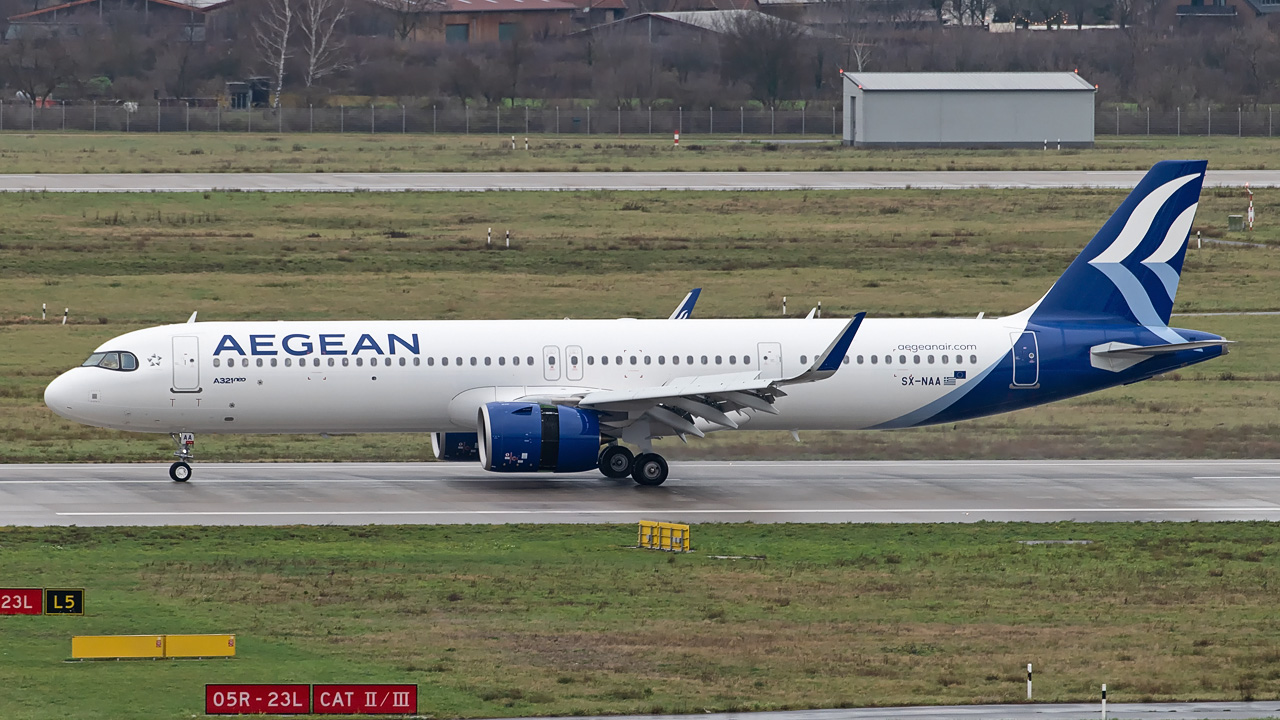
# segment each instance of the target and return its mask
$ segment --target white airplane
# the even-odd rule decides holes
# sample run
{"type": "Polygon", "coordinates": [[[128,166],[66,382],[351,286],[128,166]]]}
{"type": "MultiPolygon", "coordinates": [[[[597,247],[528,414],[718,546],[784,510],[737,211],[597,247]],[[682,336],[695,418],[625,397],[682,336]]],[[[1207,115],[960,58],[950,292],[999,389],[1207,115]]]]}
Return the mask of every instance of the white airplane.
{"type": "Polygon", "coordinates": [[[44,392],[47,405],[57,414],[82,423],[127,431],[169,433],[179,447],[169,475],[178,483],[190,479],[195,434],[431,432],[434,452],[441,461],[476,461],[492,472],[582,472],[598,469],[605,475],[657,486],[668,478],[668,464],[652,447],[654,438],[699,436],[718,430],[888,429],[952,422],[1033,406],[1147,378],[1225,354],[1227,341],[1217,335],[1167,326],[1204,177],[1204,161],[1165,161],[1153,168],[1045,296],[1020,313],[1003,318],[870,320],[690,319],[679,308],[670,319],[338,322],[194,322],[136,330],[103,343],[82,365],[57,377],[44,392]]]}

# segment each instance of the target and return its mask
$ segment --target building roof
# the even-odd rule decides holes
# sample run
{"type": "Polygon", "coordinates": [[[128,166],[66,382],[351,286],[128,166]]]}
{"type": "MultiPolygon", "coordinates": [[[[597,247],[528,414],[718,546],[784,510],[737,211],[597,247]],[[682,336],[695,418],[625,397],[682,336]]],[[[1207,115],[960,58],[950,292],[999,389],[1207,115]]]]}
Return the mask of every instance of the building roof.
{"type": "Polygon", "coordinates": [[[559,11],[573,11],[578,8],[574,3],[563,0],[444,0],[444,7],[439,11],[446,13],[495,12],[559,11]]]}
{"type": "MultiPolygon", "coordinates": [[[[203,13],[230,4],[236,0],[147,0],[153,4],[203,13]]],[[[72,8],[97,3],[105,0],[71,0],[71,1],[53,5],[37,10],[8,17],[8,21],[18,21],[38,17],[45,14],[55,13],[72,8]]]]}
{"type": "Polygon", "coordinates": [[[1094,91],[1095,87],[1075,72],[1039,72],[975,73],[951,72],[886,73],[845,72],[844,75],[865,91],[1025,91],[1030,90],[1047,91],[1094,91]]]}
{"type": "Polygon", "coordinates": [[[740,9],[726,10],[665,12],[642,13],[591,28],[580,32],[589,33],[613,30],[622,27],[655,20],[715,33],[724,33],[733,27],[736,17],[758,16],[772,22],[783,23],[796,26],[806,35],[825,36],[827,34],[799,24],[754,10],[740,9]]]}

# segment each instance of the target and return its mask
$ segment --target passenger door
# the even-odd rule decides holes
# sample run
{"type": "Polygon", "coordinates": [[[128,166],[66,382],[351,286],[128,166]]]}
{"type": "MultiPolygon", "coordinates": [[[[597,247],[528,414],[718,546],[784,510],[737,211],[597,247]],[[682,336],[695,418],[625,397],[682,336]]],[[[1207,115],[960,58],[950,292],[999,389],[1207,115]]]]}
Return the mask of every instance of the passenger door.
{"type": "Polygon", "coordinates": [[[173,392],[200,392],[200,386],[198,336],[176,336],[172,338],[173,360],[173,392]]]}
{"type": "Polygon", "coordinates": [[[1012,387],[1019,388],[1031,388],[1038,387],[1039,358],[1037,337],[1035,331],[1026,331],[1019,334],[1010,334],[1013,342],[1012,354],[1013,358],[1012,379],[1012,387]]]}

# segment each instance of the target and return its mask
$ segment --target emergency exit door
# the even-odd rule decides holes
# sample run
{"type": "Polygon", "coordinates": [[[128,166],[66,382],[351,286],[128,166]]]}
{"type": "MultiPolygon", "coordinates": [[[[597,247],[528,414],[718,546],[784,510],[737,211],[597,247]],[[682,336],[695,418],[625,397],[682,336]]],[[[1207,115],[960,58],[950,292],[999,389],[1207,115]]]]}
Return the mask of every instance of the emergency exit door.
{"type": "Polygon", "coordinates": [[[758,353],[761,379],[781,379],[783,375],[781,343],[758,343],[758,353]]]}

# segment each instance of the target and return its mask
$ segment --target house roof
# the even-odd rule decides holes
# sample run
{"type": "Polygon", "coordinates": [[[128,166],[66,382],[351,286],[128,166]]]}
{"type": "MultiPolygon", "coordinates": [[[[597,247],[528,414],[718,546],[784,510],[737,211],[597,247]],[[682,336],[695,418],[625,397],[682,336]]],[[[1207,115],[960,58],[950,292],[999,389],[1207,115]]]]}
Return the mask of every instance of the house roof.
{"type": "Polygon", "coordinates": [[[448,13],[495,12],[565,11],[572,11],[577,9],[576,5],[565,0],[444,0],[444,7],[438,11],[448,13]]]}
{"type": "MultiPolygon", "coordinates": [[[[180,9],[204,13],[222,6],[230,4],[236,0],[148,0],[149,3],[180,9]]],[[[41,9],[8,17],[8,21],[19,21],[36,17],[43,15],[103,1],[104,0],[71,0],[71,1],[49,6],[41,9]]]]}
{"type": "Polygon", "coordinates": [[[1094,91],[1095,87],[1075,72],[1023,72],[989,73],[933,72],[907,73],[875,73],[845,72],[844,75],[865,91],[1010,91],[1042,90],[1061,91],[1094,91]]]}

